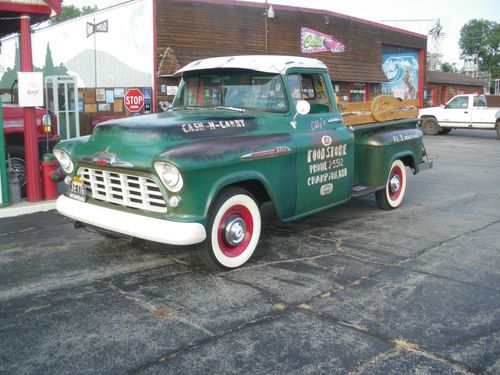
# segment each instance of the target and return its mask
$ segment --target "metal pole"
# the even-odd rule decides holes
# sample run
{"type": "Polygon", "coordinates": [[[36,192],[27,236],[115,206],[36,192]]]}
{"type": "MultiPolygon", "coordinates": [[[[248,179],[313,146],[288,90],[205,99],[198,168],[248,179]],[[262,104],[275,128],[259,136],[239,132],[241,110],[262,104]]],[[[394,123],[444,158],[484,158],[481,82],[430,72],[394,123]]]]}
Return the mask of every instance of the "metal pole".
{"type": "Polygon", "coordinates": [[[68,95],[68,85],[66,81],[65,80],[63,84],[64,90],[64,102],[65,114],[66,124],[67,138],[70,139],[72,138],[71,134],[71,130],[69,114],[69,104],[70,106],[68,95]]]}
{"type": "Polygon", "coordinates": [[[96,50],[96,32],[95,27],[96,29],[96,22],[94,17],[93,21],[94,41],[94,63],[95,83],[95,87],[97,90],[97,67],[96,50]]]}
{"type": "MultiPolygon", "coordinates": [[[[31,202],[41,201],[42,197],[40,166],[38,148],[38,142],[35,118],[35,109],[32,107],[24,107],[24,137],[25,159],[25,167],[27,183],[27,200],[31,202]]],[[[20,20],[21,42],[21,72],[33,72],[31,36],[30,19],[29,15],[22,15],[20,20]]]]}
{"type": "Polygon", "coordinates": [[[264,14],[265,22],[264,28],[265,36],[265,50],[267,53],[268,49],[268,1],[266,0],[265,3],[265,10],[264,14]]]}

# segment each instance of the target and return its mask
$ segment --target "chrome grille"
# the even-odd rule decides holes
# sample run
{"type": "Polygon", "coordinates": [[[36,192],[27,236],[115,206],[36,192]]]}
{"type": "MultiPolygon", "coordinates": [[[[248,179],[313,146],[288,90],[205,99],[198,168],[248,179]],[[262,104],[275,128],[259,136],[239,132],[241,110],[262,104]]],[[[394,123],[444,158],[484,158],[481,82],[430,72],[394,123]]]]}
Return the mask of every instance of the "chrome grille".
{"type": "Polygon", "coordinates": [[[79,168],[78,175],[83,181],[89,194],[95,199],[117,204],[128,207],[142,209],[157,212],[166,212],[167,208],[161,192],[157,184],[152,179],[144,177],[88,168],[79,168]]]}

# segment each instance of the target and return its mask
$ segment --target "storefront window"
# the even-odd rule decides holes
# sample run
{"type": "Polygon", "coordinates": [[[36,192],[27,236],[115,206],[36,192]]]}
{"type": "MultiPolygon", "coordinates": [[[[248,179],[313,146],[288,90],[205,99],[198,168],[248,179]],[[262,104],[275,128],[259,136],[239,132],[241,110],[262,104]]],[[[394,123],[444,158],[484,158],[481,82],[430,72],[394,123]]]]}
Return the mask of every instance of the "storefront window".
{"type": "Polygon", "coordinates": [[[350,92],[349,101],[352,102],[362,102],[366,101],[366,88],[365,83],[352,83],[350,87],[350,92]]]}

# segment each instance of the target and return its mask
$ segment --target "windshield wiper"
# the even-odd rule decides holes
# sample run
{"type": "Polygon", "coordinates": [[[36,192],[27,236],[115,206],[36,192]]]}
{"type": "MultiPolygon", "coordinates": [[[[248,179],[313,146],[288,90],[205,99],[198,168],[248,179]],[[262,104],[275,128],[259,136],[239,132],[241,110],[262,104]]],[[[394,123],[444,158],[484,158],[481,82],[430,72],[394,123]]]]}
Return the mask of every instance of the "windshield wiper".
{"type": "Polygon", "coordinates": [[[172,107],[168,109],[172,111],[185,109],[189,110],[193,110],[200,109],[200,107],[186,106],[180,106],[176,107],[172,107]]]}
{"type": "Polygon", "coordinates": [[[245,112],[246,110],[242,108],[227,106],[218,106],[214,108],[217,109],[224,109],[236,111],[241,112],[245,112]]]}

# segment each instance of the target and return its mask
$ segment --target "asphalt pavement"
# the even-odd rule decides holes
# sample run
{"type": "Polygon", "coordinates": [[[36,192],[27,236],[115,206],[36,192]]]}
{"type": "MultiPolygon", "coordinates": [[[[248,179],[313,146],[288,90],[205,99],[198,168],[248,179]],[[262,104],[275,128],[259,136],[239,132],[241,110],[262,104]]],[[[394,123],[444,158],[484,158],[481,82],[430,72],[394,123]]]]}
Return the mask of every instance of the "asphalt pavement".
{"type": "Polygon", "coordinates": [[[278,223],[270,206],[265,207],[261,243],[251,261],[243,268],[228,272],[214,273],[207,272],[191,247],[164,246],[150,243],[134,245],[123,239],[108,239],[74,226],[53,211],[0,219],[0,374],[444,374],[500,374],[500,141],[494,132],[462,130],[424,139],[435,168],[409,178],[404,204],[397,211],[379,211],[373,195],[292,223],[278,223]]]}

